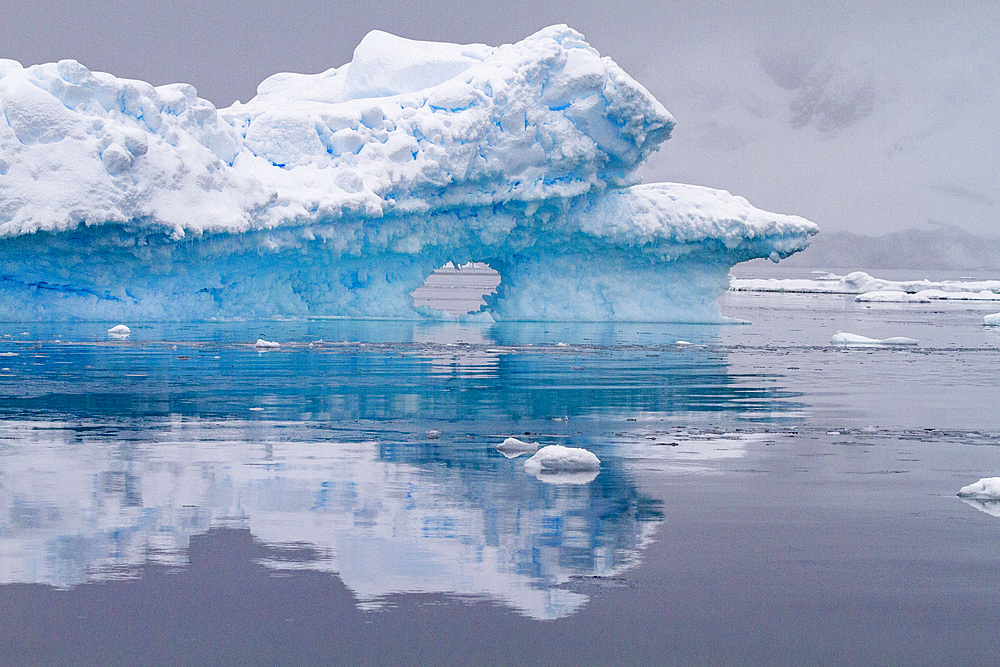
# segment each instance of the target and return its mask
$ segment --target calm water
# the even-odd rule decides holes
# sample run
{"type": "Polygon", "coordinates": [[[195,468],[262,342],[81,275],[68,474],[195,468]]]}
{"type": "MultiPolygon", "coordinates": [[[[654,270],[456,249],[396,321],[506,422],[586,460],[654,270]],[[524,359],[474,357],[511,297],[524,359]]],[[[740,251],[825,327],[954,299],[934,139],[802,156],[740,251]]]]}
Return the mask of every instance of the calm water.
{"type": "Polygon", "coordinates": [[[980,326],[988,305],[862,305],[844,297],[730,294],[723,309],[743,326],[506,324],[484,325],[337,322],[135,325],[128,341],[108,340],[107,324],[3,325],[0,345],[0,658],[5,662],[391,662],[952,663],[962,660],[995,661],[1000,645],[1000,509],[957,499],[957,489],[982,477],[1000,475],[1000,331],[980,326]],[[493,449],[510,435],[543,443],[586,447],[602,459],[601,473],[587,484],[560,484],[525,473],[522,458],[507,459],[493,449]],[[908,349],[837,348],[827,343],[838,329],[875,337],[905,335],[921,341],[908,349]],[[257,337],[282,343],[280,350],[255,351],[257,337]]]}

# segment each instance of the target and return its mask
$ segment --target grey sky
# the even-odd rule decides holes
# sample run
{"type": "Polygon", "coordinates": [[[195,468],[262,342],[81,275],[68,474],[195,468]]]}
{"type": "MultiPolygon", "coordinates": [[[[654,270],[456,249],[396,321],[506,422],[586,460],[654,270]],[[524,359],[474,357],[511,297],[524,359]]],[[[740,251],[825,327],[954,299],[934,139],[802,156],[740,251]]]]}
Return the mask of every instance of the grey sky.
{"type": "Polygon", "coordinates": [[[87,0],[38,0],[1,10],[0,55],[30,64],[73,57],[93,69],[156,83],[187,81],[220,107],[251,97],[262,78],[279,71],[315,72],[345,63],[363,34],[375,28],[418,39],[497,44],[517,40],[550,23],[569,23],[654,93],[679,120],[674,136],[643,170],[646,180],[673,180],[729,189],[763,208],[808,216],[824,228],[874,233],[929,224],[953,224],[991,237],[1000,235],[1000,2],[757,3],[743,2],[645,2],[615,3],[555,0],[547,2],[302,2],[187,0],[157,3],[87,0]]]}

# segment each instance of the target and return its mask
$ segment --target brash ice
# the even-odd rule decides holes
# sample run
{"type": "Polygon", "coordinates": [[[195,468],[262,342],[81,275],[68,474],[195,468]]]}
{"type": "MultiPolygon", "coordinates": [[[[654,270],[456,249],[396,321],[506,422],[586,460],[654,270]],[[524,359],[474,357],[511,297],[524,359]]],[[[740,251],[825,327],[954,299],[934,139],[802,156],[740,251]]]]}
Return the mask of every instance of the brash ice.
{"type": "Polygon", "coordinates": [[[502,283],[485,308],[494,319],[719,321],[716,298],[726,287],[728,267],[759,256],[779,259],[804,248],[817,227],[803,218],[762,212],[730,193],[677,183],[640,185],[634,170],[671,135],[675,120],[649,92],[567,26],[551,26],[515,44],[497,47],[416,42],[374,30],[361,41],[350,63],[315,75],[276,74],[260,84],[256,98],[219,111],[187,84],[157,86],[91,71],[73,60],[27,67],[0,59],[0,317],[7,319],[181,320],[219,318],[332,317],[416,318],[435,314],[414,306],[410,295],[437,266],[483,260],[500,272],[502,283]]]}

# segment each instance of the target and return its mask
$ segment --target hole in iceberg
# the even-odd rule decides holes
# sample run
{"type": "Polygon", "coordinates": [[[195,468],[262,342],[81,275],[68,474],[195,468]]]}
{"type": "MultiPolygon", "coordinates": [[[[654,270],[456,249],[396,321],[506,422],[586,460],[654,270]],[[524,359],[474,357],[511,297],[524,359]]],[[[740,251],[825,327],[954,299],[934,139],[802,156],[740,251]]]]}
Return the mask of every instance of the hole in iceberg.
{"type": "Polygon", "coordinates": [[[483,262],[471,262],[456,267],[451,261],[436,270],[426,278],[423,285],[412,292],[415,307],[426,306],[458,317],[472,311],[478,311],[485,303],[484,296],[495,293],[501,279],[499,273],[483,262]]]}

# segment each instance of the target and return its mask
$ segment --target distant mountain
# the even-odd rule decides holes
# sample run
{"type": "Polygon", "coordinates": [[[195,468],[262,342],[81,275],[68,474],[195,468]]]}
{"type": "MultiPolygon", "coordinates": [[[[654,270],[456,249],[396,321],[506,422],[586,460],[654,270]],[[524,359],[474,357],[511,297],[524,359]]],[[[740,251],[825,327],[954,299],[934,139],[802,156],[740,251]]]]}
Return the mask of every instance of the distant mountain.
{"type": "Polygon", "coordinates": [[[875,237],[845,232],[820,233],[806,250],[782,261],[783,266],[827,269],[848,267],[872,269],[894,269],[909,268],[969,270],[1000,268],[1000,239],[983,238],[951,226],[943,226],[930,230],[911,229],[875,237]]]}

